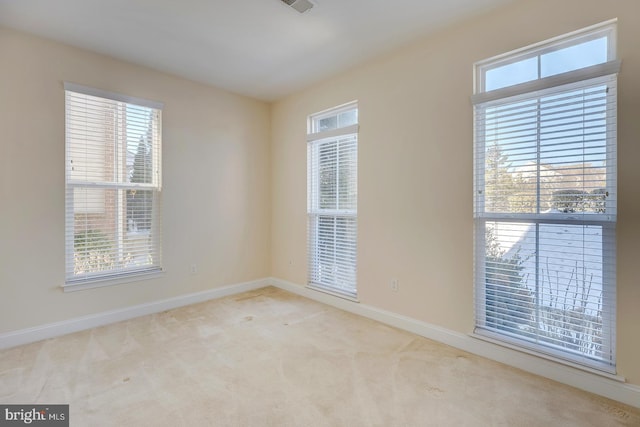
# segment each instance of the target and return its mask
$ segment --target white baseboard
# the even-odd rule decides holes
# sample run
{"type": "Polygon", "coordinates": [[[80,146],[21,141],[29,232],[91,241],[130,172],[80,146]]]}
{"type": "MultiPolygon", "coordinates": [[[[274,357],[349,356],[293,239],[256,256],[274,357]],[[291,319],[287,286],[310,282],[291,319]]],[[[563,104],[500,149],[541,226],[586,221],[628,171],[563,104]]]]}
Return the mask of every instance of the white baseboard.
{"type": "Polygon", "coordinates": [[[554,361],[515,350],[464,334],[374,307],[341,298],[276,278],[270,278],[270,284],[276,287],[343,310],[375,320],[380,322],[471,353],[547,378],[632,406],[640,408],[640,386],[625,383],[623,378],[610,375],[604,375],[579,369],[554,361]]]}
{"type": "Polygon", "coordinates": [[[346,311],[384,323],[483,357],[605,397],[636,407],[640,408],[640,386],[626,383],[610,378],[511,349],[444,328],[364,304],[309,289],[303,286],[275,278],[270,278],[241,283],[120,309],[95,314],[11,332],[0,334],[0,349],[13,347],[142,316],[261,288],[270,285],[346,311]]]}
{"type": "Polygon", "coordinates": [[[114,323],[142,316],[227,296],[261,288],[270,285],[270,279],[260,279],[258,280],[235,284],[200,292],[183,295],[167,299],[81,317],[6,333],[0,334],[0,349],[8,348],[56,337],[79,331],[114,323]]]}

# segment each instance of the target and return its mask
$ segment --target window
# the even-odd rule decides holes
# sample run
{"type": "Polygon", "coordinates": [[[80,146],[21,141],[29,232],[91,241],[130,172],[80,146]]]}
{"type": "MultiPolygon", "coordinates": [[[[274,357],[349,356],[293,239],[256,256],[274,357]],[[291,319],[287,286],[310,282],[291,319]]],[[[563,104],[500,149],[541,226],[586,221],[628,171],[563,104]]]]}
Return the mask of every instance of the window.
{"type": "Polygon", "coordinates": [[[66,278],[65,289],[77,289],[105,284],[115,279],[132,278],[161,270],[161,227],[160,223],[161,165],[160,153],[161,143],[161,105],[154,102],[135,99],[65,82],[66,132],[66,278]]]}
{"type": "Polygon", "coordinates": [[[326,291],[350,298],[356,298],[357,191],[358,108],[354,102],[331,110],[313,115],[309,117],[308,152],[308,240],[309,286],[316,289],[326,291]]]}
{"type": "Polygon", "coordinates": [[[620,64],[615,53],[615,22],[609,22],[513,53],[476,64],[476,93],[473,97],[475,121],[474,199],[475,247],[476,333],[538,353],[608,372],[615,372],[615,236],[616,214],[616,82],[620,64]]]}

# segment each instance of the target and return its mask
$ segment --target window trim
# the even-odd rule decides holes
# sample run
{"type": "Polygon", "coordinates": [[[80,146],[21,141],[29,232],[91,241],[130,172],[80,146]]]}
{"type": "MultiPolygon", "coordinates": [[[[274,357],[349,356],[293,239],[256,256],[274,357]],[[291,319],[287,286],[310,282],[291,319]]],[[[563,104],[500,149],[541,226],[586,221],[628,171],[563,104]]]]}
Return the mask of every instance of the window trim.
{"type": "MultiPolygon", "coordinates": [[[[617,55],[617,19],[612,19],[607,21],[600,23],[530,45],[501,54],[479,61],[474,64],[474,94],[487,93],[494,92],[485,90],[485,79],[487,71],[524,60],[543,55],[548,53],[584,43],[592,40],[606,36],[608,41],[607,51],[608,53],[608,62],[616,61],[617,55]]],[[[575,70],[568,73],[572,73],[580,70],[575,70]]]]}
{"type": "MultiPolygon", "coordinates": [[[[607,213],[586,215],[567,213],[487,213],[484,208],[484,183],[485,169],[484,160],[477,157],[479,143],[485,148],[485,141],[478,133],[478,108],[489,108],[493,105],[509,104],[518,100],[543,96],[545,91],[552,92],[583,88],[600,82],[604,85],[613,83],[616,91],[615,78],[621,67],[621,61],[617,59],[616,44],[617,21],[615,19],[478,62],[474,65],[474,94],[471,98],[474,108],[474,284],[475,329],[471,336],[510,348],[616,379],[616,314],[615,232],[617,213],[617,185],[615,173],[607,176],[607,189],[612,192],[613,209],[607,208],[607,213]],[[560,224],[579,226],[595,225],[602,227],[603,319],[602,323],[603,333],[608,339],[603,341],[601,355],[607,355],[607,359],[594,358],[551,344],[540,345],[508,331],[495,331],[477,319],[485,319],[486,304],[485,291],[486,238],[485,234],[487,223],[494,222],[525,222],[536,226],[536,231],[541,224],[560,224]],[[604,36],[608,38],[607,62],[485,92],[484,87],[487,71],[526,59],[587,42],[604,36]],[[605,253],[614,262],[604,262],[605,253]]],[[[617,172],[616,149],[606,137],[606,157],[607,171],[617,172]]],[[[615,135],[617,126],[615,118],[617,107],[613,112],[608,111],[606,115],[607,125],[615,135]]],[[[614,91],[614,97],[617,106],[617,96],[614,91]]]]}
{"type": "MultiPolygon", "coordinates": [[[[128,189],[142,189],[153,190],[153,202],[156,207],[161,210],[162,174],[162,118],[161,114],[164,104],[161,102],[149,100],[103,90],[65,81],[63,85],[65,97],[65,128],[67,120],[68,108],[66,101],[67,92],[96,97],[121,103],[130,104],[156,110],[160,113],[157,118],[157,124],[160,138],[157,152],[155,153],[153,183],[124,183],[118,182],[110,183],[98,182],[76,181],[69,178],[69,167],[70,161],[68,147],[68,136],[65,129],[65,280],[62,288],[64,292],[76,291],[152,279],[162,276],[164,272],[161,258],[159,265],[135,267],[122,270],[103,271],[86,273],[79,277],[73,277],[72,272],[68,271],[69,264],[68,260],[74,256],[74,232],[68,231],[75,226],[72,192],[77,188],[128,189]]],[[[152,223],[152,233],[158,241],[158,255],[162,252],[162,236],[161,224],[152,223]]]]}
{"type": "Polygon", "coordinates": [[[113,92],[65,81],[63,82],[64,90],[112,100],[125,103],[133,104],[154,109],[162,110],[164,106],[164,103],[157,101],[140,98],[119,93],[113,92]]]}
{"type": "MultiPolygon", "coordinates": [[[[312,114],[308,117],[307,130],[308,135],[319,134],[323,133],[317,131],[317,123],[321,120],[329,117],[336,116],[340,114],[354,109],[358,109],[358,101],[352,101],[341,105],[331,108],[312,114]]],[[[337,128],[338,129],[343,129],[347,127],[337,128]]]]}
{"type": "MultiPolygon", "coordinates": [[[[316,183],[317,177],[313,175],[315,166],[311,163],[315,157],[311,154],[324,142],[336,141],[355,136],[356,151],[359,143],[359,124],[354,124],[325,131],[317,131],[319,121],[329,117],[337,116],[342,113],[353,110],[358,110],[358,104],[356,100],[308,116],[307,125],[307,208],[307,243],[308,251],[307,255],[308,273],[307,288],[359,303],[357,296],[357,258],[353,266],[356,273],[353,293],[327,284],[318,283],[312,280],[312,266],[315,262],[311,248],[316,239],[317,230],[311,230],[311,223],[321,217],[346,218],[353,218],[357,227],[357,199],[355,209],[322,209],[317,206],[317,200],[314,200],[314,192],[313,187],[316,183]]],[[[356,248],[356,258],[357,256],[357,233],[354,244],[356,248]]],[[[356,171],[357,169],[357,157],[356,159],[356,171]]],[[[357,187],[357,175],[356,177],[356,189],[357,187]]]]}
{"type": "Polygon", "coordinates": [[[99,275],[93,276],[89,279],[84,278],[76,281],[72,280],[68,280],[65,285],[62,286],[64,292],[71,292],[118,285],[154,279],[164,276],[166,270],[162,267],[157,268],[135,271],[128,271],[125,273],[121,273],[110,275],[99,275]]]}

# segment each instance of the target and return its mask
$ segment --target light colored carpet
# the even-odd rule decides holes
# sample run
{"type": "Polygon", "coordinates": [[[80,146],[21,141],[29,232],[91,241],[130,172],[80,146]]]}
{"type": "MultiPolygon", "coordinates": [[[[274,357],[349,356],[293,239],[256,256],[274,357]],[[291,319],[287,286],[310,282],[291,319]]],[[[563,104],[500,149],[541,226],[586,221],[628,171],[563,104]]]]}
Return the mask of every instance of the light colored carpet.
{"type": "Polygon", "coordinates": [[[0,403],[69,403],[71,426],[450,426],[640,426],[640,411],[425,339],[270,287],[250,292],[11,349],[0,351],[0,403]]]}

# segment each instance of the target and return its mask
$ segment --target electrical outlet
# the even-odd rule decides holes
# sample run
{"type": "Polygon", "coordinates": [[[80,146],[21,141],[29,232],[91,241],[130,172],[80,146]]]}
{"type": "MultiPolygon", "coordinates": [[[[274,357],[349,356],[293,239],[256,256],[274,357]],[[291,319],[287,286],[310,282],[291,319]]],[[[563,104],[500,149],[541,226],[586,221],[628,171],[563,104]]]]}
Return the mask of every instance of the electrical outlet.
{"type": "Polygon", "coordinates": [[[197,264],[191,264],[190,269],[190,273],[193,275],[197,274],[198,272],[197,264]]]}
{"type": "Polygon", "coordinates": [[[390,287],[392,291],[397,292],[399,289],[399,283],[398,279],[392,279],[390,282],[390,287]]]}

